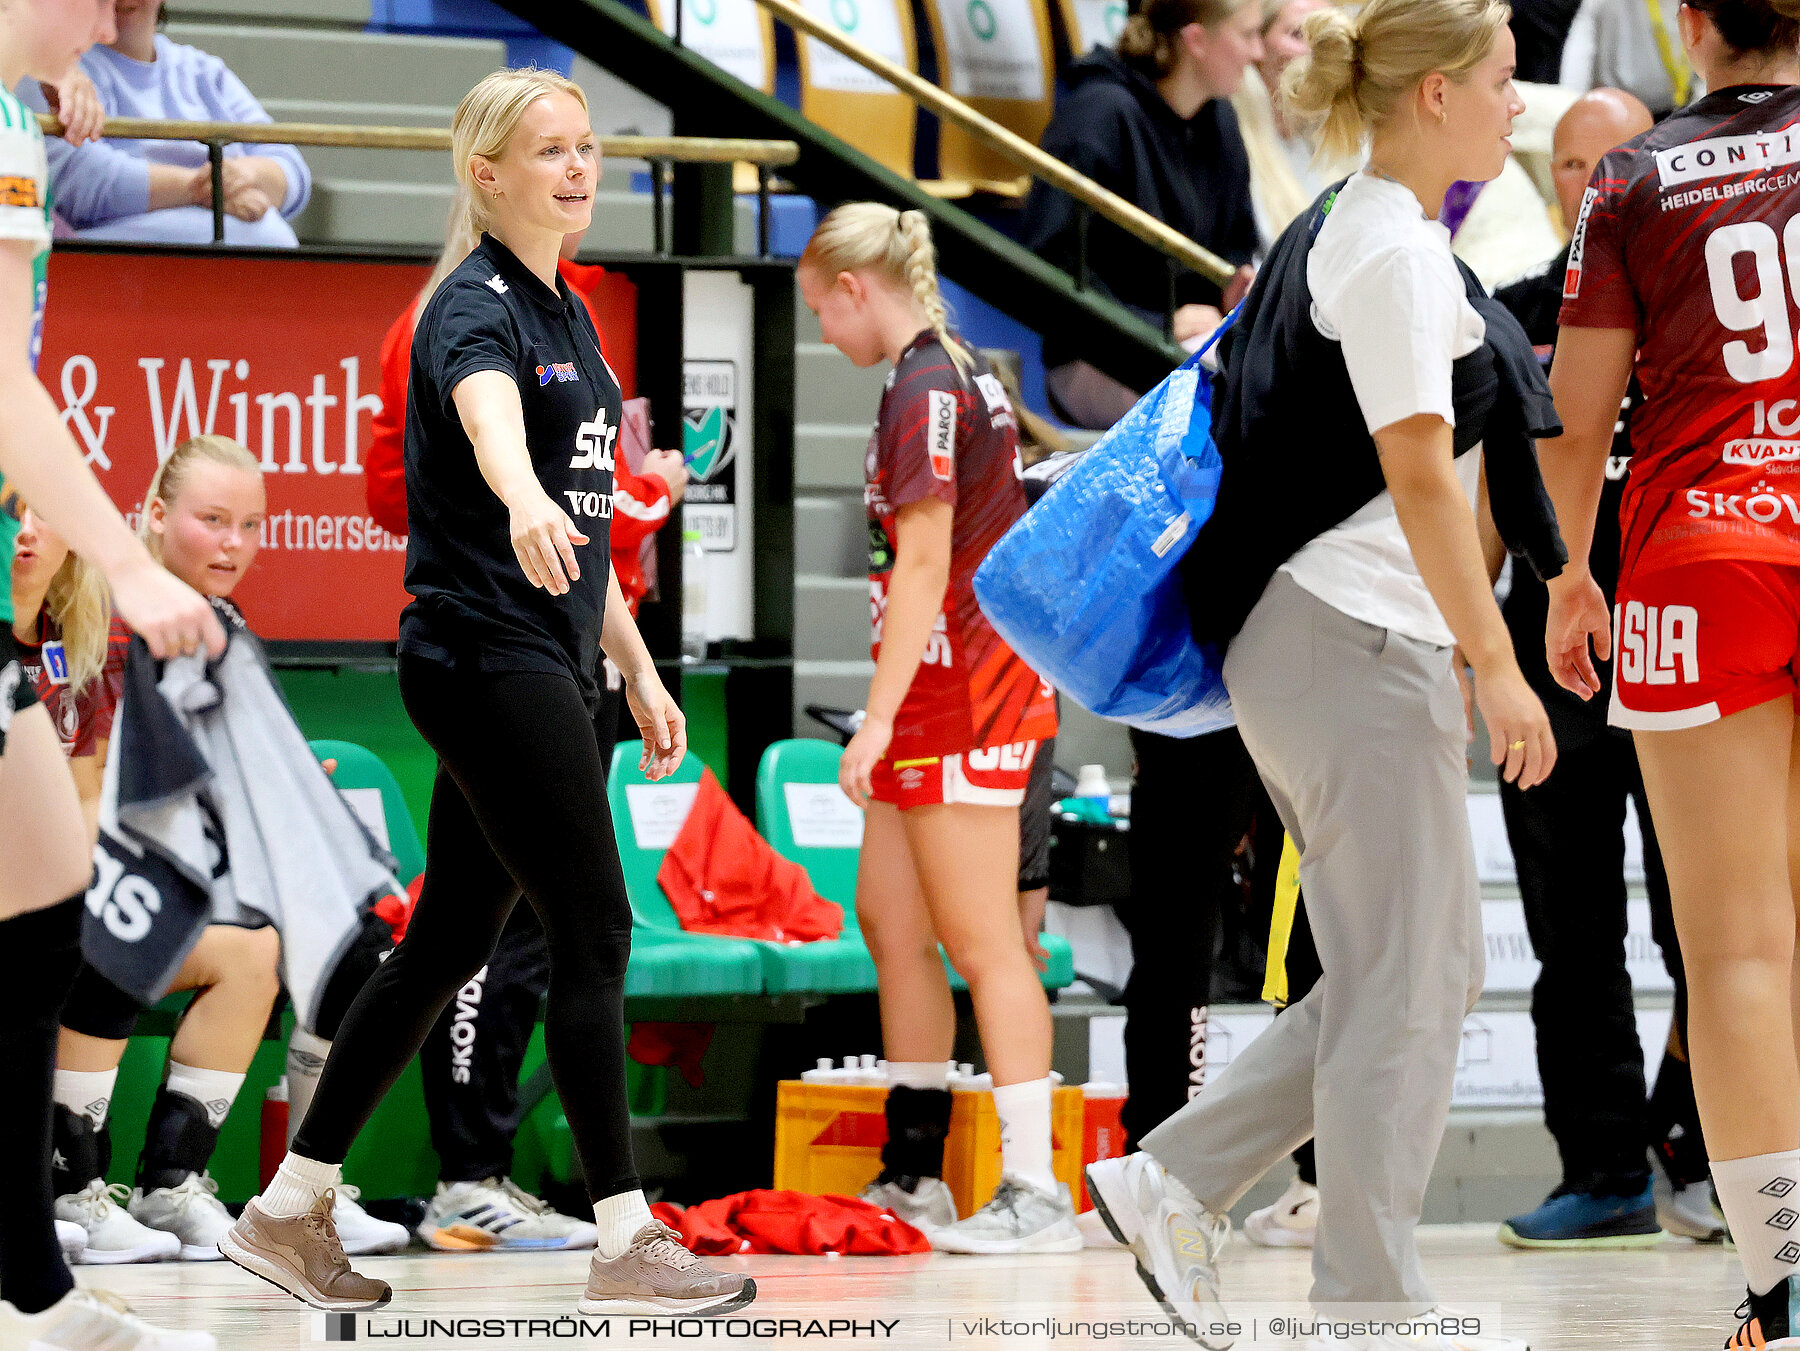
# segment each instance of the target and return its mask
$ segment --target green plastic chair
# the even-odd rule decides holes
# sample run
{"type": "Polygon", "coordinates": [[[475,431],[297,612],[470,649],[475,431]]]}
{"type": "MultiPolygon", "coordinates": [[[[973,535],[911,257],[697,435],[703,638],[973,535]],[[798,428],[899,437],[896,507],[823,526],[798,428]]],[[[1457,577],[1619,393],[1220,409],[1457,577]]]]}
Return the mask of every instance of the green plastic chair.
{"type": "Polygon", "coordinates": [[[359,744],[337,740],[313,740],[309,744],[318,760],[336,759],[337,768],[332,780],[337,788],[348,791],[373,789],[379,791],[388,832],[388,848],[397,860],[397,877],[407,886],[424,870],[425,854],[414,822],[397,781],[388,766],[371,751],[359,744]]]}
{"type": "Polygon", "coordinates": [[[791,944],[690,933],[684,930],[656,876],[668,847],[658,840],[673,838],[680,826],[651,833],[649,843],[640,844],[632,800],[635,789],[641,817],[647,827],[658,810],[675,811],[680,799],[653,790],[699,784],[704,766],[690,751],[676,772],[653,786],[638,768],[636,747],[617,747],[609,774],[609,797],[627,890],[638,927],[694,946],[695,953],[704,953],[708,945],[754,951],[761,963],[764,991],[769,994],[858,992],[875,989],[875,970],[860,936],[849,930],[844,938],[791,944]]]}
{"type": "MultiPolygon", "coordinates": [[[[777,741],[765,750],[756,777],[757,828],[781,855],[805,866],[817,892],[845,908],[847,934],[853,929],[860,933],[855,911],[858,849],[850,846],[802,845],[795,840],[788,785],[837,785],[841,746],[812,737],[777,741]]],[[[1048,968],[1040,977],[1046,988],[1061,989],[1074,980],[1073,956],[1067,940],[1060,935],[1044,934],[1040,940],[1049,957],[1048,968]]],[[[966,983],[945,958],[952,988],[966,989],[966,983]]]]}

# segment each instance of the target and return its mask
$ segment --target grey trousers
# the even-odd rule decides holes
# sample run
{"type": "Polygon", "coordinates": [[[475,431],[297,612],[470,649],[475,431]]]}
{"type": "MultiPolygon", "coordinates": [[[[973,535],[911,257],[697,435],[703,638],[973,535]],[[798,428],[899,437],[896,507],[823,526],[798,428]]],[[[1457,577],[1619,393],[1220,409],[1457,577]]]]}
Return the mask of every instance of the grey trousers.
{"type": "Polygon", "coordinates": [[[1448,1113],[1463,1019],[1482,989],[1484,961],[1478,890],[1467,818],[1464,717],[1449,652],[1352,619],[1278,572],[1229,649],[1224,672],[1241,733],[1287,830],[1302,853],[1302,885],[1324,977],[1234,1060],[1215,1082],[1145,1138],[1142,1147],[1216,1213],[1229,1209],[1274,1164],[1315,1136],[1321,1204],[1314,1258],[1313,1304],[1378,1303],[1410,1315],[1435,1304],[1423,1275],[1414,1233],[1448,1113]]]}

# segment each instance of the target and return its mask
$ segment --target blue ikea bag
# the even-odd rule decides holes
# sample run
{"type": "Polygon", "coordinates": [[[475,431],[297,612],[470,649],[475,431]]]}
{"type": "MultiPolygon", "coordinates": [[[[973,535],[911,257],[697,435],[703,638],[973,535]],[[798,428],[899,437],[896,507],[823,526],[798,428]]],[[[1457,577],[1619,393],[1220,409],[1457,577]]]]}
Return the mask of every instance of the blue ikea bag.
{"type": "Polygon", "coordinates": [[[1201,360],[1236,317],[1235,311],[1206,344],[1146,395],[1092,446],[992,548],[972,579],[978,602],[998,633],[1041,676],[1098,716],[1169,736],[1191,737],[1233,725],[1219,645],[1195,641],[1177,565],[1214,509],[1223,466],[1210,432],[1211,379],[1201,360]]]}

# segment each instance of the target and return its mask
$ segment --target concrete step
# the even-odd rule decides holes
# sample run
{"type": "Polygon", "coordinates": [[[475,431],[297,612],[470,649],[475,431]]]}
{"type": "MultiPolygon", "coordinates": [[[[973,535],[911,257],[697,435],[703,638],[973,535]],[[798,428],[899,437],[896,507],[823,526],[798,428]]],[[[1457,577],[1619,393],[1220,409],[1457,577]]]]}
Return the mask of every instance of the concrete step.
{"type": "Polygon", "coordinates": [[[802,493],[820,490],[861,491],[864,481],[864,460],[871,434],[872,419],[858,423],[812,423],[800,420],[798,410],[795,431],[796,491],[802,493]]]}
{"type": "Polygon", "coordinates": [[[794,652],[797,660],[854,661],[867,659],[871,630],[868,578],[802,575],[795,579],[795,621],[794,652]]]}
{"type": "Polygon", "coordinates": [[[236,23],[243,22],[276,22],[335,23],[364,28],[372,19],[371,0],[200,0],[195,5],[183,4],[181,11],[184,23],[200,21],[236,23]]]}
{"type": "Polygon", "coordinates": [[[856,661],[796,660],[794,670],[794,686],[793,723],[797,736],[825,735],[824,728],[804,713],[808,703],[844,709],[863,708],[875,664],[865,657],[856,661]]]}
{"type": "Polygon", "coordinates": [[[221,58],[259,98],[317,98],[323,83],[342,99],[453,107],[477,81],[505,64],[505,44],[494,40],[414,35],[394,35],[320,29],[181,22],[169,24],[170,39],[190,44],[221,58]]]}
{"type": "Polygon", "coordinates": [[[796,575],[814,575],[830,577],[857,577],[866,575],[869,536],[866,514],[860,495],[835,493],[800,495],[794,499],[796,560],[796,575]]]}
{"type": "Polygon", "coordinates": [[[856,367],[841,352],[825,343],[800,342],[796,346],[796,420],[809,423],[874,424],[889,368],[885,362],[863,370],[856,367]]]}

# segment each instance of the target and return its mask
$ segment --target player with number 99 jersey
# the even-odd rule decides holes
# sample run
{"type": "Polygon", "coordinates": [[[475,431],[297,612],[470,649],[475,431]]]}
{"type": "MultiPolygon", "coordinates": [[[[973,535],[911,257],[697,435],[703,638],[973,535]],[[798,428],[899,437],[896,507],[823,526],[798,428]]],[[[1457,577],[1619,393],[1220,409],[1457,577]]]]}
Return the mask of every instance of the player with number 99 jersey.
{"type": "Polygon", "coordinates": [[[1056,733],[1054,693],[996,633],[976,602],[971,579],[989,550],[1025,510],[1015,413],[1000,381],[977,353],[970,374],[959,373],[938,337],[927,329],[908,346],[889,375],[865,465],[874,656],[879,657],[888,584],[897,552],[896,515],[907,505],[933,496],[953,507],[951,566],[941,612],[898,714],[888,756],[873,776],[879,798],[907,805],[945,800],[984,801],[983,786],[1021,796],[1036,742],[1056,733]]]}
{"type": "Polygon", "coordinates": [[[1800,87],[1740,84],[1710,94],[1601,159],[1572,237],[1560,322],[1565,327],[1632,330],[1644,403],[1632,418],[1634,461],[1621,508],[1621,567],[1614,629],[1619,655],[1612,710],[1614,724],[1653,731],[1699,725],[1793,690],[1800,621],[1800,445],[1800,363],[1795,362],[1800,290],[1800,87]]]}

